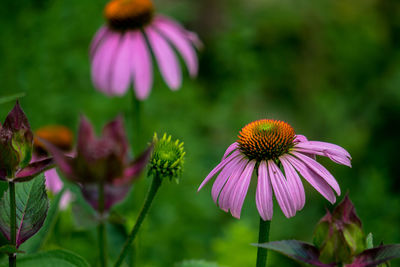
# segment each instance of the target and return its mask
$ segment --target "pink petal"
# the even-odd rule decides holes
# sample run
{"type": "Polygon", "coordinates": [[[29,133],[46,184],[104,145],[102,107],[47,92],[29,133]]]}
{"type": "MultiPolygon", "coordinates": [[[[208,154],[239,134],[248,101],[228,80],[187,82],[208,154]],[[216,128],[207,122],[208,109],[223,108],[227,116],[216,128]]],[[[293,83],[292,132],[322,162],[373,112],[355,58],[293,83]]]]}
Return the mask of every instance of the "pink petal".
{"type": "Polygon", "coordinates": [[[236,151],[235,150],[232,154],[225,159],[220,162],[208,175],[203,181],[199,187],[198,190],[199,192],[205,184],[213,177],[228,163],[234,158],[240,154],[240,152],[236,151]]]}
{"type": "Polygon", "coordinates": [[[283,166],[285,174],[285,176],[288,182],[288,187],[293,197],[293,200],[295,204],[296,210],[300,210],[304,207],[305,203],[305,193],[303,185],[297,172],[285,157],[286,156],[283,156],[279,158],[283,166]]]}
{"type": "Polygon", "coordinates": [[[264,221],[271,220],[273,215],[273,203],[271,182],[269,176],[268,177],[267,165],[265,161],[261,161],[258,170],[258,180],[256,194],[256,202],[257,208],[261,217],[262,217],[264,221]]]}
{"type": "Polygon", "coordinates": [[[225,184],[220,193],[218,200],[218,206],[227,213],[232,206],[231,198],[233,190],[238,182],[239,182],[246,166],[249,160],[243,157],[240,162],[239,162],[237,167],[225,184]]]}
{"type": "Polygon", "coordinates": [[[110,92],[116,95],[123,95],[127,90],[130,83],[131,77],[132,48],[133,44],[131,38],[125,34],[120,42],[118,49],[116,52],[115,57],[113,61],[113,65],[110,69],[110,74],[109,82],[110,80],[109,88],[110,92]]]}
{"type": "Polygon", "coordinates": [[[296,135],[293,141],[294,142],[305,142],[309,140],[303,135],[296,135]]]}
{"type": "Polygon", "coordinates": [[[57,173],[55,168],[54,168],[44,172],[44,174],[46,181],[46,185],[47,189],[56,194],[57,193],[63,188],[63,183],[57,173]]]}
{"type": "Polygon", "coordinates": [[[222,160],[224,159],[231,153],[236,149],[238,148],[238,143],[236,142],[232,144],[227,148],[227,149],[224,154],[222,160]]]}
{"type": "Polygon", "coordinates": [[[286,155],[285,157],[289,162],[304,178],[306,180],[323,196],[329,201],[333,204],[336,200],[336,198],[331,188],[327,182],[319,175],[315,173],[315,172],[302,162],[296,158],[290,155],[286,155]]]}
{"type": "Polygon", "coordinates": [[[109,31],[107,26],[102,26],[96,33],[91,42],[90,47],[90,57],[92,61],[93,57],[93,56],[96,50],[103,39],[107,34],[108,32],[109,31]]]}
{"type": "Polygon", "coordinates": [[[152,64],[152,60],[150,52],[143,34],[139,31],[128,33],[128,35],[132,44],[132,60],[131,65],[133,75],[133,79],[135,92],[138,99],[143,100],[147,98],[151,90],[153,79],[152,64]]]}
{"type": "Polygon", "coordinates": [[[339,164],[345,165],[351,167],[351,157],[349,153],[344,149],[336,145],[328,143],[322,142],[312,141],[308,141],[310,142],[306,142],[300,143],[295,145],[295,150],[301,152],[306,153],[310,153],[314,154],[328,157],[333,161],[339,164]]]}
{"type": "Polygon", "coordinates": [[[215,203],[217,203],[218,197],[220,193],[221,190],[225,184],[227,180],[238,167],[238,166],[239,161],[244,157],[242,156],[237,156],[224,167],[216,179],[213,185],[212,190],[212,196],[215,203]]]}
{"type": "Polygon", "coordinates": [[[92,66],[92,79],[95,86],[104,93],[111,95],[113,93],[110,89],[110,74],[113,67],[113,63],[118,47],[120,40],[121,35],[115,32],[111,32],[107,35],[107,39],[105,39],[95,52],[93,57],[92,66]]]}
{"type": "Polygon", "coordinates": [[[272,185],[276,199],[282,210],[284,214],[287,218],[293,217],[295,215],[296,211],[290,192],[288,188],[287,182],[285,178],[280,170],[273,160],[268,160],[268,173],[271,180],[272,185]]]}
{"type": "Polygon", "coordinates": [[[316,173],[322,177],[336,192],[339,196],[340,194],[340,187],[336,180],[328,170],[316,161],[298,152],[293,151],[292,154],[296,156],[298,158],[306,165],[316,173]]]}
{"type": "Polygon", "coordinates": [[[231,213],[235,218],[240,219],[241,210],[249,187],[252,175],[256,162],[255,160],[251,160],[247,165],[244,170],[242,174],[238,180],[229,198],[230,204],[230,209],[231,213]]]}
{"type": "Polygon", "coordinates": [[[198,62],[196,53],[190,41],[186,36],[186,30],[183,30],[182,27],[177,27],[171,23],[165,22],[161,20],[155,20],[153,25],[158,29],[160,33],[166,37],[176,48],[183,58],[188,68],[189,72],[192,77],[196,76],[198,71],[198,62]]]}
{"type": "Polygon", "coordinates": [[[159,67],[161,73],[165,81],[169,87],[173,90],[177,90],[181,85],[182,78],[179,63],[173,50],[164,38],[151,27],[147,27],[145,31],[153,51],[159,67]]]}

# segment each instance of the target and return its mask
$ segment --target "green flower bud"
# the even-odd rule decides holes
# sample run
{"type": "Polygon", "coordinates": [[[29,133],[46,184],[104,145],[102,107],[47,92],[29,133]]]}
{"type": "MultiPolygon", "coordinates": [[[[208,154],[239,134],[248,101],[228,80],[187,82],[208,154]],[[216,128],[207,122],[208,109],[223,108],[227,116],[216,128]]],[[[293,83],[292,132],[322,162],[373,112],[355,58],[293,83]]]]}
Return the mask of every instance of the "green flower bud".
{"type": "Polygon", "coordinates": [[[157,134],[154,134],[153,143],[154,141],[154,147],[153,151],[152,156],[149,163],[149,175],[158,176],[161,178],[169,178],[170,180],[175,179],[176,182],[179,183],[179,177],[181,176],[183,169],[184,157],[186,153],[184,150],[183,143],[178,140],[172,141],[170,136],[164,134],[162,138],[158,140],[157,134]]]}
{"type": "Polygon", "coordinates": [[[362,252],[366,247],[365,235],[363,231],[361,222],[356,213],[353,205],[349,198],[346,196],[342,202],[336,207],[332,213],[328,212],[320,221],[317,226],[314,235],[314,243],[320,252],[320,260],[326,263],[330,263],[334,262],[339,263],[351,263],[356,255],[362,252]]]}

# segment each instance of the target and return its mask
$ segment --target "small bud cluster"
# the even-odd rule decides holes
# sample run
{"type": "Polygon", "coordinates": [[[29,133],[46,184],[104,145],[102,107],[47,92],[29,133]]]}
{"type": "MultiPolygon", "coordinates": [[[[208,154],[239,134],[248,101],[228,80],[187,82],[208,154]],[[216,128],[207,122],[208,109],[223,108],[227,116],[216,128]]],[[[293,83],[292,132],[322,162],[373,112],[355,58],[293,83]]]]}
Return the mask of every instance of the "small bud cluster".
{"type": "Polygon", "coordinates": [[[161,178],[169,177],[171,181],[171,179],[175,179],[176,182],[179,183],[179,178],[181,174],[183,169],[184,157],[186,153],[184,150],[183,143],[178,140],[172,141],[170,136],[165,135],[159,140],[156,133],[153,139],[154,144],[154,148],[152,156],[149,165],[149,175],[158,176],[161,178]]]}

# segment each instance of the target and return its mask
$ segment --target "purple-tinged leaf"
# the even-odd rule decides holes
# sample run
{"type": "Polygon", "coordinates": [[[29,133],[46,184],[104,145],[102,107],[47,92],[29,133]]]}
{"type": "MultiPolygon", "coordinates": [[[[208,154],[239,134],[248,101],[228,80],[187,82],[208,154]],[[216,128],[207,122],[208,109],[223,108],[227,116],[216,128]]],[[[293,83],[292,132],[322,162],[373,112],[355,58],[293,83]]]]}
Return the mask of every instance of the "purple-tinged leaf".
{"type": "Polygon", "coordinates": [[[294,240],[284,240],[282,241],[277,241],[260,244],[252,244],[256,246],[261,247],[275,251],[280,253],[294,260],[320,267],[332,267],[336,264],[330,264],[322,263],[319,259],[319,253],[318,249],[311,244],[300,241],[294,240]]]}
{"type": "Polygon", "coordinates": [[[34,178],[39,174],[45,171],[54,167],[54,160],[51,158],[47,158],[42,160],[31,163],[26,167],[19,171],[17,173],[14,179],[12,180],[15,182],[24,182],[29,181],[34,178]]]}
{"type": "Polygon", "coordinates": [[[19,156],[17,152],[15,150],[12,145],[12,140],[13,134],[11,130],[3,127],[1,128],[0,129],[0,169],[1,177],[5,177],[3,179],[4,181],[6,177],[10,178],[18,168],[19,162],[19,156]]]}
{"type": "Polygon", "coordinates": [[[129,165],[124,171],[123,176],[122,178],[115,179],[113,183],[116,185],[120,185],[128,183],[135,179],[139,178],[140,173],[144,170],[149,161],[154,145],[152,143],[142,154],[131,163],[129,165]]]}
{"type": "Polygon", "coordinates": [[[87,147],[92,147],[93,142],[96,141],[95,133],[93,128],[89,121],[85,116],[81,116],[80,121],[78,133],[78,142],[77,146],[78,154],[81,153],[85,156],[91,156],[90,153],[92,151],[87,151],[87,147]]]}
{"type": "MultiPolygon", "coordinates": [[[[38,177],[28,182],[16,184],[16,211],[17,231],[16,238],[17,248],[25,241],[35,234],[42,226],[47,214],[48,206],[48,200],[46,192],[44,175],[42,174],[38,177]]],[[[9,192],[7,190],[0,202],[0,230],[7,239],[10,240],[10,205],[9,192]]]]}
{"type": "Polygon", "coordinates": [[[332,215],[335,219],[340,220],[344,222],[349,224],[353,223],[361,227],[362,225],[360,218],[357,216],[354,205],[353,204],[349,198],[347,194],[346,195],[342,201],[334,210],[332,214],[332,215]]]}
{"type": "Polygon", "coordinates": [[[32,152],[33,144],[33,134],[30,127],[28,120],[25,114],[21,108],[18,101],[17,101],[14,107],[7,116],[3,125],[3,129],[12,131],[12,136],[11,143],[18,156],[19,163],[19,167],[22,168],[28,165],[30,161],[32,152]]]}
{"type": "Polygon", "coordinates": [[[70,179],[76,182],[77,178],[74,171],[73,164],[73,158],[70,157],[64,154],[64,152],[59,149],[55,146],[49,142],[43,139],[39,140],[44,144],[46,148],[53,157],[54,161],[62,172],[70,179]]]}
{"type": "Polygon", "coordinates": [[[110,122],[104,126],[102,134],[102,139],[112,141],[114,144],[114,153],[118,154],[120,157],[124,159],[127,155],[128,150],[129,146],[125,133],[123,124],[123,120],[121,116],[118,116],[118,117],[110,122]]]}
{"type": "Polygon", "coordinates": [[[384,245],[363,251],[361,254],[357,255],[352,264],[346,264],[346,267],[372,267],[384,263],[388,261],[396,258],[400,258],[400,244],[393,244],[391,245],[384,245]]]}
{"type": "MultiPolygon", "coordinates": [[[[109,210],[113,206],[124,199],[131,187],[130,185],[124,185],[118,186],[107,184],[105,184],[104,191],[104,207],[105,211],[109,210]]],[[[98,184],[84,184],[81,188],[82,194],[86,201],[97,211],[98,205],[98,184]]]]}

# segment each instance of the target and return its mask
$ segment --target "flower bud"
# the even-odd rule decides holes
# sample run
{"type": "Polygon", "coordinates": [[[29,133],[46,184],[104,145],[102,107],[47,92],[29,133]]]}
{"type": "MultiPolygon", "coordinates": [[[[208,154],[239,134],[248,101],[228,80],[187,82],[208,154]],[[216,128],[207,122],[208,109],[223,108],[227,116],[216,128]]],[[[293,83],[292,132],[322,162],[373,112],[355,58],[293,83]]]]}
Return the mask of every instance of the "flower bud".
{"type": "Polygon", "coordinates": [[[351,263],[356,255],[362,252],[366,247],[366,239],[363,231],[361,222],[356,213],[353,205],[347,195],[342,202],[334,209],[332,213],[328,212],[320,221],[317,226],[314,235],[314,243],[320,252],[320,261],[327,263],[337,262],[344,263],[351,263]]]}
{"type": "Polygon", "coordinates": [[[0,179],[14,178],[16,172],[29,164],[31,158],[33,142],[33,135],[27,118],[17,101],[14,107],[7,116],[3,125],[0,124],[0,179]]]}
{"type": "Polygon", "coordinates": [[[170,180],[175,179],[176,183],[179,183],[179,178],[182,174],[185,154],[184,150],[183,143],[178,140],[172,141],[170,136],[164,134],[162,138],[158,140],[157,134],[154,134],[153,143],[154,141],[154,148],[151,159],[149,165],[149,175],[158,176],[161,178],[166,178],[167,176],[170,180]]]}

